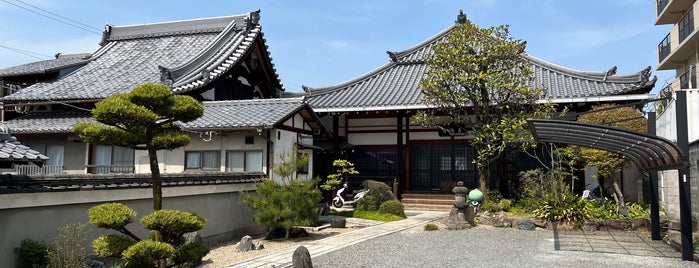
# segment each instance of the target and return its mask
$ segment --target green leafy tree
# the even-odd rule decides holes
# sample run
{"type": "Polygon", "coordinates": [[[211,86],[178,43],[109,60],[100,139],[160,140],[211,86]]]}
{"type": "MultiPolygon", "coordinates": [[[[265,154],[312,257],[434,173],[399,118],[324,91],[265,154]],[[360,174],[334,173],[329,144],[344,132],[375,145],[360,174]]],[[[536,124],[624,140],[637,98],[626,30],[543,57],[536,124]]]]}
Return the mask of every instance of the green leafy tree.
{"type": "MultiPolygon", "coordinates": [[[[576,146],[571,146],[568,148],[572,151],[571,155],[577,156],[577,161],[585,166],[597,166],[597,178],[601,180],[607,179],[611,180],[616,196],[620,214],[627,215],[623,194],[619,188],[616,176],[628,165],[629,159],[621,154],[592,148],[576,146]]],[[[592,111],[578,117],[579,122],[596,124],[600,124],[641,132],[647,132],[647,120],[642,113],[633,107],[623,106],[622,108],[612,104],[605,104],[592,107],[592,111]]]]}
{"type": "Polygon", "coordinates": [[[433,46],[434,53],[426,58],[427,72],[420,84],[424,97],[422,102],[433,109],[418,114],[415,120],[425,126],[437,127],[446,132],[458,130],[464,132],[469,131],[473,137],[472,144],[477,152],[474,162],[480,174],[479,183],[481,189],[487,191],[490,177],[490,164],[499,157],[509,147],[521,146],[525,148],[534,144],[533,139],[526,127],[526,118],[545,118],[553,109],[550,103],[536,103],[544,97],[542,91],[528,85],[532,77],[529,63],[523,56],[527,44],[510,36],[509,27],[505,25],[488,28],[481,28],[467,20],[461,27],[455,29],[441,42],[433,46]]]}
{"type": "Polygon", "coordinates": [[[90,123],[81,123],[74,126],[73,131],[79,134],[80,138],[88,143],[127,147],[137,150],[147,150],[149,158],[150,170],[152,175],[153,207],[155,211],[162,209],[162,185],[156,151],[165,149],[170,150],[187,145],[190,141],[189,135],[184,134],[176,122],[188,122],[199,118],[203,113],[203,106],[190,96],[175,95],[167,86],[149,83],[138,86],[128,93],[121,93],[115,94],[97,103],[92,112],[95,119],[102,124],[90,123]]]}

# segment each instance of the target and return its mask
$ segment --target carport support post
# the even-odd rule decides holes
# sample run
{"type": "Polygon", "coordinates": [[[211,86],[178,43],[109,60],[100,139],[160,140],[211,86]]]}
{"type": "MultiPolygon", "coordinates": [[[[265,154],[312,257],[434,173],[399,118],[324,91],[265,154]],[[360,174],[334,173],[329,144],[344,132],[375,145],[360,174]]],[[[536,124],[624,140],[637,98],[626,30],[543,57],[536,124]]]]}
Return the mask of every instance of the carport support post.
{"type": "Polygon", "coordinates": [[[679,195],[680,215],[681,247],[682,259],[688,261],[693,261],[693,255],[692,230],[691,207],[690,176],[688,163],[689,153],[688,133],[687,106],[686,90],[680,90],[676,92],[676,113],[677,135],[677,144],[683,155],[684,166],[678,169],[679,177],[679,195]]]}
{"type": "MultiPolygon", "coordinates": [[[[659,215],[658,187],[658,176],[657,171],[649,171],[650,183],[650,210],[651,228],[651,232],[652,240],[661,240],[660,230],[659,215]]],[[[656,135],[656,116],[655,112],[648,112],[648,133],[652,135],[656,135]]]]}

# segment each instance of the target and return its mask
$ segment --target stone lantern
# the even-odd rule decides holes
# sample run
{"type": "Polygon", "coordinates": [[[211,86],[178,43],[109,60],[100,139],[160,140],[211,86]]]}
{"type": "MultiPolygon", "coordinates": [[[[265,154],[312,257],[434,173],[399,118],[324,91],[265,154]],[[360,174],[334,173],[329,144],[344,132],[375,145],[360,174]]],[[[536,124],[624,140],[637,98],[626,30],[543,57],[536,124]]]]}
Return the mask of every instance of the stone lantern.
{"type": "Polygon", "coordinates": [[[455,195],[455,200],[454,207],[451,212],[446,223],[449,229],[456,230],[470,228],[471,224],[467,220],[466,213],[466,209],[468,205],[466,198],[466,196],[469,191],[467,187],[465,187],[463,182],[460,180],[452,190],[455,195]]]}

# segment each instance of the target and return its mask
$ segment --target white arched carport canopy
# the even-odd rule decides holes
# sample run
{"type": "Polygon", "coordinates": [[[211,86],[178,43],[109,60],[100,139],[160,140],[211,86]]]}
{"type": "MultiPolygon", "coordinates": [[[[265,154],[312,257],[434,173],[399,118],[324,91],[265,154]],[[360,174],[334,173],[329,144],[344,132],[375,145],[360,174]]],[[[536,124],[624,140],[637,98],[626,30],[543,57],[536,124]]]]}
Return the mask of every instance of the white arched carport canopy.
{"type": "Polygon", "coordinates": [[[618,153],[627,157],[640,169],[645,172],[680,168],[686,165],[683,154],[676,144],[664,138],[644,133],[602,125],[582,123],[571,121],[543,119],[528,119],[528,125],[536,141],[540,142],[569,144],[593,148],[618,153]]]}

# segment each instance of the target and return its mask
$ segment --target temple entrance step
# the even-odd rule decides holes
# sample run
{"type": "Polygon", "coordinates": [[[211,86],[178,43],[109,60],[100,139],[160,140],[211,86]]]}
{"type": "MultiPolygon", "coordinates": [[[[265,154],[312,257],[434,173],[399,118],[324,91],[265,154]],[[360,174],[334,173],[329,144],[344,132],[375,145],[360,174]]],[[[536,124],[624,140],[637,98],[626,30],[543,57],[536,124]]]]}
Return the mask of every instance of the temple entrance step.
{"type": "Polygon", "coordinates": [[[440,211],[450,211],[454,204],[454,194],[426,193],[403,193],[402,196],[401,202],[406,210],[417,210],[440,211]]]}

